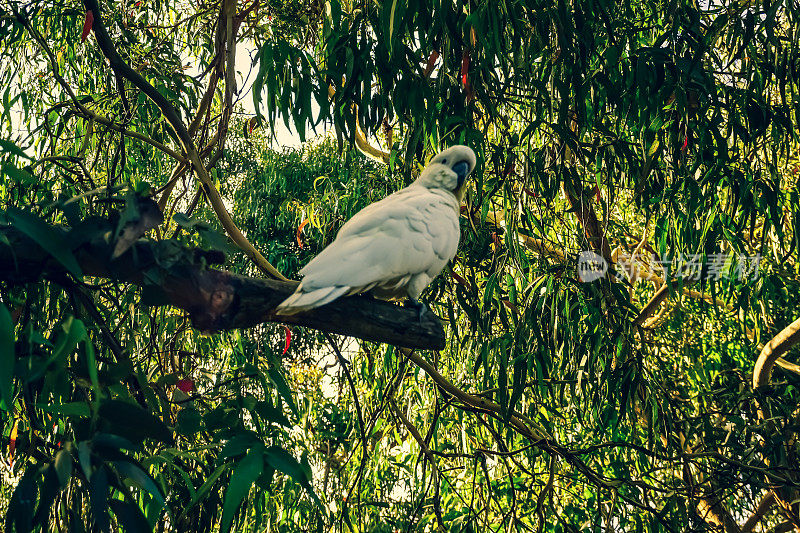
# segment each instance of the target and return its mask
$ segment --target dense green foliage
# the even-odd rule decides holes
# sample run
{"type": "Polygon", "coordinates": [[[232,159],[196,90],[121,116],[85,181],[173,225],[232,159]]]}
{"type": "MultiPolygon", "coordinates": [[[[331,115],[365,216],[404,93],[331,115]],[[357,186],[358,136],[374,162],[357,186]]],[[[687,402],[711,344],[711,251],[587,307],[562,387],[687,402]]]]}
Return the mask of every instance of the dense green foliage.
{"type": "MultiPolygon", "coordinates": [[[[44,250],[60,276],[0,269],[0,392],[3,530],[244,531],[602,531],[768,531],[800,527],[800,472],[797,467],[798,367],[780,360],[768,386],[753,389],[753,370],[762,347],[800,315],[798,141],[800,122],[800,10],[796,4],[571,1],[367,2],[280,0],[178,4],[157,0],[105,4],[89,19],[94,3],[0,0],[0,229],[20,231],[44,250]],[[249,241],[282,273],[291,278],[357,210],[410,182],[429,155],[456,142],[473,146],[480,159],[463,212],[460,253],[423,296],[446,326],[447,349],[414,359],[400,349],[270,324],[218,334],[197,332],[184,313],[160,304],[156,275],[163,270],[227,259],[221,268],[252,276],[263,275],[223,234],[236,238],[219,215],[226,207],[249,241]],[[144,237],[160,246],[143,286],[84,275],[76,256],[89,241],[113,244],[144,219],[153,198],[165,215],[144,237]],[[304,137],[328,131],[298,149],[275,148],[271,127],[280,121],[304,137]],[[612,264],[605,278],[588,283],[579,269],[581,251],[591,251],[612,264]],[[120,70],[98,29],[104,28],[129,71],[120,70]],[[191,141],[190,147],[169,113],[172,108],[191,141]],[[636,256],[641,269],[625,267],[636,256]],[[668,298],[650,300],[668,287],[668,298]]],[[[11,259],[24,251],[0,231],[0,254],[11,259]]]]}

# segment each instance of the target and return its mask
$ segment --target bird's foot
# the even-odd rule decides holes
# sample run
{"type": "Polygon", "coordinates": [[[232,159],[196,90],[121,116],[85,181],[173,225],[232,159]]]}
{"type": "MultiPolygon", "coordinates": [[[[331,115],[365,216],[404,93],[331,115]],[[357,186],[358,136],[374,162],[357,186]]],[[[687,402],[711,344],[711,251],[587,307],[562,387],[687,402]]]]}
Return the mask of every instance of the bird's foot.
{"type": "Polygon", "coordinates": [[[427,307],[425,303],[419,300],[414,300],[409,298],[404,305],[407,307],[413,307],[417,309],[419,323],[422,325],[423,317],[428,311],[427,307]]]}

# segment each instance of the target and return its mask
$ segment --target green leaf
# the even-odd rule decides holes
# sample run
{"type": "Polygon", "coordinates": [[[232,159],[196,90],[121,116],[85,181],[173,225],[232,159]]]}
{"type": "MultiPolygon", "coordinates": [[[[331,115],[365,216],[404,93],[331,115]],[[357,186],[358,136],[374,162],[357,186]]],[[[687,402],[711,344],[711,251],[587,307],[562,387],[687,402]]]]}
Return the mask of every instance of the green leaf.
{"type": "Polygon", "coordinates": [[[4,174],[8,176],[13,180],[23,185],[31,185],[37,182],[36,178],[28,172],[18,168],[12,164],[8,163],[4,165],[2,170],[4,174]]]}
{"type": "Polygon", "coordinates": [[[88,403],[83,402],[67,402],[69,403],[55,404],[37,404],[37,409],[54,415],[66,417],[89,417],[91,413],[88,403]]]}
{"type": "Polygon", "coordinates": [[[276,388],[281,396],[291,409],[295,416],[299,418],[299,413],[294,401],[293,395],[277,362],[273,361],[271,365],[267,368],[267,373],[272,383],[276,388]]]}
{"type": "Polygon", "coordinates": [[[166,504],[164,497],[152,477],[140,467],[128,461],[114,461],[113,464],[119,474],[121,479],[127,479],[135,486],[149,493],[163,508],[166,504]]]}
{"type": "Polygon", "coordinates": [[[115,499],[111,499],[108,503],[122,528],[125,533],[152,533],[152,528],[139,507],[129,502],[115,499]]]}
{"type": "Polygon", "coordinates": [[[33,531],[33,526],[32,519],[34,515],[34,506],[36,502],[36,497],[37,491],[36,480],[40,477],[39,472],[39,467],[35,464],[29,466],[18,483],[9,501],[6,516],[5,526],[9,526],[13,523],[15,529],[7,528],[11,531],[23,532],[24,531],[33,531]]]}
{"type": "Polygon", "coordinates": [[[254,108],[258,117],[261,117],[260,104],[262,99],[262,95],[264,83],[269,67],[273,64],[272,55],[272,43],[268,41],[261,49],[258,54],[259,68],[258,72],[254,80],[253,87],[253,100],[254,108]]]}
{"type": "Polygon", "coordinates": [[[65,488],[67,485],[72,475],[73,465],[73,456],[66,448],[59,451],[56,456],[54,462],[54,466],[61,488],[65,488]]]}
{"type": "Polygon", "coordinates": [[[91,466],[91,450],[88,441],[82,441],[77,444],[78,458],[82,471],[86,478],[89,479],[91,476],[92,471],[91,466]]]}
{"type": "Polygon", "coordinates": [[[12,318],[10,313],[4,304],[0,302],[0,408],[7,411],[13,411],[13,384],[14,370],[16,362],[15,347],[14,326],[12,318]]]}
{"type": "Polygon", "coordinates": [[[95,356],[94,348],[92,342],[87,338],[84,344],[89,376],[92,384],[93,396],[93,408],[96,413],[98,408],[101,396],[101,391],[99,381],[97,363],[95,356]]]}
{"type": "Polygon", "coordinates": [[[82,279],[82,271],[68,244],[69,240],[65,236],[63,232],[48,224],[35,214],[12,207],[9,207],[6,212],[14,227],[24,233],[62,264],[65,268],[77,278],[82,279]]]}
{"type": "Polygon", "coordinates": [[[198,410],[193,407],[185,407],[178,413],[175,428],[178,433],[188,436],[198,433],[202,426],[202,418],[198,410]]]}
{"type": "Polygon", "coordinates": [[[92,439],[92,443],[95,449],[102,449],[104,448],[112,450],[137,450],[139,447],[129,440],[123,437],[109,433],[99,432],[94,435],[92,439]]]}
{"type": "Polygon", "coordinates": [[[7,153],[30,160],[32,158],[25,154],[23,150],[17,145],[13,142],[5,139],[0,139],[0,150],[7,153]]]}
{"type": "Polygon", "coordinates": [[[255,481],[262,474],[264,458],[263,455],[263,450],[260,446],[252,448],[246,456],[238,463],[231,476],[230,482],[225,494],[220,529],[221,533],[228,533],[232,526],[234,515],[255,481]]]}
{"type": "Polygon", "coordinates": [[[284,449],[278,446],[269,446],[264,452],[264,457],[267,464],[271,467],[291,477],[297,483],[306,489],[319,508],[323,510],[321,502],[311,486],[311,475],[309,466],[300,463],[288,452],[284,449]]]}
{"type": "Polygon", "coordinates": [[[108,508],[109,504],[108,499],[108,489],[109,487],[108,474],[105,466],[102,466],[94,471],[89,481],[90,489],[89,493],[90,497],[90,505],[92,524],[100,531],[107,531],[109,522],[108,508]]]}
{"type": "Polygon", "coordinates": [[[213,485],[224,471],[228,469],[228,464],[224,464],[217,467],[196,492],[190,503],[185,509],[188,510],[199,502],[210,490],[213,485]]]}
{"type": "Polygon", "coordinates": [[[277,423],[286,427],[292,427],[292,424],[279,408],[274,407],[263,401],[256,402],[255,411],[263,420],[277,423]]]}
{"type": "Polygon", "coordinates": [[[270,446],[265,450],[264,455],[267,464],[275,469],[288,475],[296,482],[304,486],[309,484],[310,480],[302,466],[295,458],[284,449],[278,446],[270,446]]]}
{"type": "Polygon", "coordinates": [[[62,458],[61,468],[65,470],[61,474],[56,470],[56,466],[53,462],[42,470],[41,482],[39,485],[39,494],[37,508],[33,518],[34,524],[42,524],[49,521],[50,510],[58,494],[62,487],[60,479],[63,474],[68,482],[71,475],[71,465],[66,465],[62,458]],[[69,466],[70,471],[66,472],[66,466],[69,466]]]}
{"type": "Polygon", "coordinates": [[[228,254],[232,254],[241,251],[227,236],[219,232],[209,228],[204,228],[200,226],[197,226],[197,231],[202,240],[204,246],[209,249],[222,251],[228,254]]]}
{"type": "Polygon", "coordinates": [[[142,443],[147,437],[165,443],[172,443],[172,433],[160,418],[136,405],[121,400],[106,400],[101,403],[98,414],[105,424],[107,432],[121,436],[135,443],[142,443]]]}
{"type": "Polygon", "coordinates": [[[254,432],[247,431],[239,434],[228,440],[221,450],[218,460],[220,461],[243,454],[261,442],[258,437],[254,432]]]}
{"type": "Polygon", "coordinates": [[[86,330],[82,321],[71,316],[67,316],[61,327],[62,332],[56,341],[56,346],[51,356],[46,363],[41,369],[33,373],[30,379],[37,379],[43,375],[51,364],[55,362],[63,366],[66,362],[67,357],[73,352],[78,343],[86,338],[86,330]]]}
{"type": "Polygon", "coordinates": [[[173,215],[173,221],[181,227],[185,229],[193,229],[196,227],[201,227],[206,228],[208,227],[207,223],[197,219],[188,217],[186,214],[178,212],[173,215]]]}

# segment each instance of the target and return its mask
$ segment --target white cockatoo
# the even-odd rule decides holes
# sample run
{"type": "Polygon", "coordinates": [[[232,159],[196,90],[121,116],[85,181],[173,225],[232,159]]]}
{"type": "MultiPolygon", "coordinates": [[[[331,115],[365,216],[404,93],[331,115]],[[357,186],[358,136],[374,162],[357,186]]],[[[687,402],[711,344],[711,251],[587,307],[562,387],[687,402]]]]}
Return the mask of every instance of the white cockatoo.
{"type": "Polygon", "coordinates": [[[426,307],[419,301],[421,293],[455,255],[460,236],[459,218],[465,180],[476,166],[476,155],[468,146],[456,145],[441,152],[431,159],[420,175],[412,184],[361,210],[342,226],[335,240],[301,270],[302,280],[294,293],[277,307],[276,314],[289,315],[325,305],[340,297],[370,291],[375,297],[386,300],[409,298],[411,304],[417,307],[421,317],[426,307]]]}

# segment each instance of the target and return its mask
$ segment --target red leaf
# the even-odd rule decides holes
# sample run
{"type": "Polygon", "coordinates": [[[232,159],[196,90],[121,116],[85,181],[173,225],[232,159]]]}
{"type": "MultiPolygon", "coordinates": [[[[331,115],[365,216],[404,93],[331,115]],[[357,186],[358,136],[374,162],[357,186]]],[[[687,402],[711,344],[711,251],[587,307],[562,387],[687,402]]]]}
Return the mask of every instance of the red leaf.
{"type": "Polygon", "coordinates": [[[596,200],[598,203],[602,203],[602,199],[600,191],[598,186],[595,186],[594,190],[595,194],[596,200]]]}
{"type": "Polygon", "coordinates": [[[470,62],[469,52],[466,50],[464,50],[462,56],[462,60],[460,76],[461,77],[462,85],[467,89],[469,82],[468,77],[468,73],[470,62]]]}
{"type": "Polygon", "coordinates": [[[195,386],[193,381],[189,378],[185,378],[180,380],[176,383],[176,387],[181,391],[188,394],[190,392],[195,390],[195,386]]]}
{"type": "Polygon", "coordinates": [[[287,326],[284,325],[285,333],[285,345],[283,350],[281,356],[285,355],[289,349],[291,344],[291,329],[287,326]]]}
{"type": "Polygon", "coordinates": [[[496,248],[500,248],[502,244],[497,232],[492,232],[491,236],[493,243],[494,244],[496,248]]]}
{"type": "Polygon", "coordinates": [[[429,77],[434,68],[437,61],[440,55],[437,50],[433,50],[430,55],[424,71],[424,76],[425,78],[429,77]]]}
{"type": "Polygon", "coordinates": [[[457,281],[460,284],[465,287],[468,291],[472,289],[470,283],[457,273],[456,272],[451,270],[450,273],[451,277],[457,281]]]}
{"type": "Polygon", "coordinates": [[[18,431],[18,421],[15,421],[13,428],[9,437],[9,464],[13,467],[14,458],[14,454],[16,446],[18,431]]]}
{"type": "Polygon", "coordinates": [[[516,305],[515,305],[508,300],[502,300],[502,303],[510,310],[515,313],[518,313],[519,311],[516,305]]]}
{"type": "Polygon", "coordinates": [[[688,146],[688,133],[685,133],[684,139],[681,149],[685,154],[685,152],[688,146]]]}
{"type": "Polygon", "coordinates": [[[85,41],[89,34],[92,29],[94,18],[92,10],[87,10],[86,13],[81,38],[81,42],[85,41]]]}
{"type": "Polygon", "coordinates": [[[472,89],[468,74],[470,62],[469,52],[465,49],[462,55],[461,73],[460,73],[461,81],[465,91],[465,103],[468,104],[474,99],[474,93],[472,89]]]}
{"type": "Polygon", "coordinates": [[[304,227],[309,223],[309,219],[307,217],[298,227],[296,233],[296,241],[300,249],[304,249],[304,245],[301,237],[304,227]]]}

